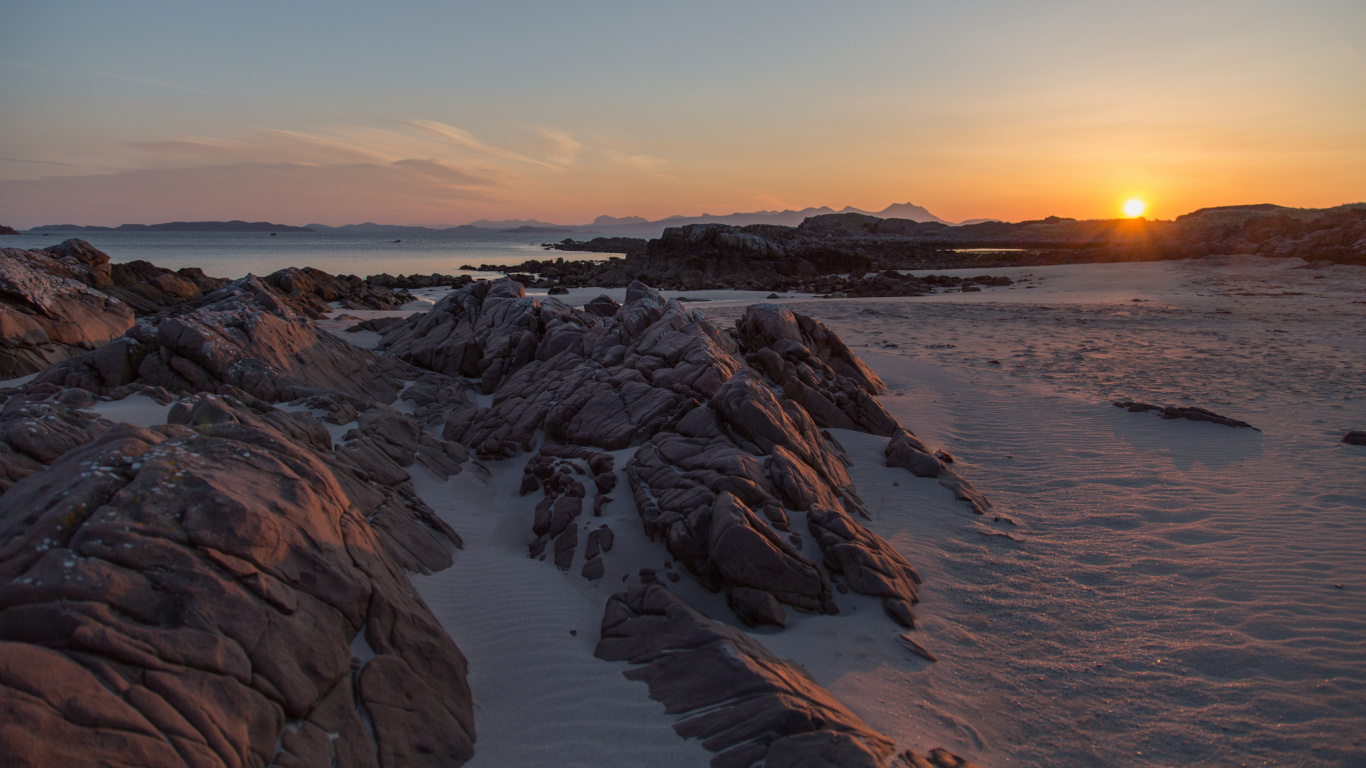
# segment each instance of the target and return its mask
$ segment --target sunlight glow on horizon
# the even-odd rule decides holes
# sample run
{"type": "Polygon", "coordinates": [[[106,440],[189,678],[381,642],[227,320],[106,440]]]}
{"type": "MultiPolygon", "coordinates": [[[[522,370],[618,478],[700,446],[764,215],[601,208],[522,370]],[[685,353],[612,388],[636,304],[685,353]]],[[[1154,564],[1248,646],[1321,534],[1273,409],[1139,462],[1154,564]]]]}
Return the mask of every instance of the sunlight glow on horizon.
{"type": "Polygon", "coordinates": [[[486,218],[584,224],[601,215],[646,218],[845,206],[874,211],[909,201],[946,220],[1135,217],[1121,207],[1130,197],[1148,202],[1138,215],[1171,217],[1205,207],[1267,202],[1316,209],[1366,200],[1366,111],[1359,55],[1346,43],[1323,46],[1321,29],[1366,29],[1366,2],[1317,0],[1245,14],[1234,0],[1152,0],[1145,15],[1106,5],[1079,13],[1075,0],[999,5],[986,17],[975,4],[858,2],[855,14],[794,13],[790,3],[652,5],[628,14],[608,3],[404,4],[369,14],[340,14],[319,0],[280,4],[251,0],[228,6],[158,0],[113,11],[95,0],[19,4],[0,32],[0,218],[11,227],[237,219],[337,225],[365,222],[448,227],[486,218]],[[944,35],[906,47],[906,31],[929,27],[944,35]],[[64,33],[63,57],[53,60],[47,29],[64,33]]]}
{"type": "Polygon", "coordinates": [[[1146,203],[1141,199],[1131,199],[1124,203],[1123,208],[1125,215],[1131,218],[1135,218],[1141,216],[1146,210],[1146,203]]]}

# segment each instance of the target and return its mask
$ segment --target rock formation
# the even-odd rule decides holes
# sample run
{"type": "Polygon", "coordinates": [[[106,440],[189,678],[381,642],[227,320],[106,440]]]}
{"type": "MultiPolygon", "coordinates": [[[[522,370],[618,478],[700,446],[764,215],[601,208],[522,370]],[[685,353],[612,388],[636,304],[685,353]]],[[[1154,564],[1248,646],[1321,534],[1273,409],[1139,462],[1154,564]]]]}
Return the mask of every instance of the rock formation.
{"type": "MultiPolygon", "coordinates": [[[[512,280],[466,283],[427,312],[379,325],[379,352],[361,349],[319,330],[310,319],[334,303],[394,307],[405,294],[307,269],[215,285],[141,265],[114,265],[74,243],[61,253],[16,257],[14,274],[113,302],[91,285],[127,291],[156,313],[135,321],[125,305],[126,335],[47,368],[25,386],[0,391],[0,750],[25,762],[232,766],[458,766],[473,754],[474,725],[464,657],[409,585],[405,572],[430,573],[450,566],[461,537],[418,496],[411,478],[418,463],[441,479],[465,471],[473,460],[526,457],[521,491],[540,496],[525,525],[530,556],[550,560],[571,578],[602,579],[618,536],[595,522],[624,476],[646,535],[748,625],[785,625],[791,611],[837,614],[837,592],[876,597],[893,622],[913,628],[920,576],[897,550],[859,521],[866,516],[834,428],[888,437],[888,462],[937,479],[979,512],[989,505],[968,483],[915,439],[876,401],[884,383],[825,325],[772,304],[751,307],[733,329],[722,329],[637,281],[621,305],[603,296],[576,310],[554,299],[535,300],[512,280]],[[149,429],[111,422],[82,409],[135,392],[167,406],[167,424],[149,429]],[[175,277],[196,288],[164,306],[156,302],[177,291],[175,277]],[[635,448],[621,467],[611,452],[635,448]],[[411,414],[391,407],[402,396],[411,414]]],[[[712,621],[666,590],[646,568],[638,585],[608,602],[598,656],[638,664],[630,673],[682,718],[675,730],[718,753],[712,765],[960,765],[950,753],[893,755],[892,745],[807,677],[744,633],[712,621]]]]}
{"type": "Polygon", "coordinates": [[[1210,422],[1236,428],[1249,428],[1259,432],[1261,431],[1245,422],[1226,417],[1204,408],[1192,406],[1163,406],[1134,401],[1114,401],[1113,406],[1127,409],[1131,412],[1155,412],[1162,418],[1167,420],[1182,419],[1200,422],[1210,422]]]}
{"type": "Polygon", "coordinates": [[[627,677],[648,682],[651,697],[664,702],[667,711],[683,717],[673,728],[683,737],[701,739],[708,750],[719,753],[710,763],[717,768],[750,766],[759,763],[768,768],[794,768],[798,766],[829,766],[883,768],[893,751],[893,742],[869,727],[795,665],[773,655],[750,636],[709,619],[659,585],[637,586],[608,600],[595,656],[610,661],[627,661],[638,666],[626,672],[627,677]]]}
{"type": "Polygon", "coordinates": [[[94,348],[122,334],[133,325],[133,311],[125,304],[90,287],[75,276],[108,275],[107,256],[104,263],[87,263],[75,254],[60,258],[49,252],[0,249],[0,378],[13,378],[42,370],[51,364],[94,348]]]}
{"type": "Polygon", "coordinates": [[[230,399],[200,396],[181,401],[175,423],[149,430],[87,418],[58,403],[12,397],[5,410],[8,444],[14,445],[14,421],[57,420],[69,426],[34,445],[21,445],[32,471],[0,496],[0,685],[0,750],[23,764],[364,766],[459,765],[473,754],[473,718],[463,656],[409,586],[401,564],[431,555],[410,543],[417,527],[450,562],[444,532],[426,527],[325,445],[327,433],[308,414],[260,413],[230,399]],[[384,516],[405,518],[407,541],[389,535],[384,516]]]}
{"type": "Polygon", "coordinates": [[[290,308],[280,297],[257,278],[247,276],[211,294],[138,323],[128,333],[89,355],[65,361],[43,372],[36,380],[102,394],[131,383],[161,387],[173,393],[215,392],[242,393],[266,402],[288,401],[316,394],[340,395],[360,403],[391,403],[402,386],[400,374],[417,376],[408,366],[353,347],[316,329],[310,321],[290,308]]]}
{"type": "Polygon", "coordinates": [[[275,289],[297,310],[314,319],[332,311],[331,303],[336,301],[343,309],[362,310],[394,310],[414,299],[406,290],[397,290],[377,284],[373,284],[352,275],[334,276],[311,267],[291,268],[276,271],[261,280],[275,289]]]}
{"type": "MultiPolygon", "coordinates": [[[[450,294],[429,313],[386,327],[380,348],[395,357],[448,375],[476,378],[493,401],[488,408],[456,407],[446,420],[442,436],[493,460],[530,450],[538,435],[560,445],[608,451],[641,446],[624,468],[645,529],[707,589],[724,593],[737,616],[750,624],[783,624],[785,606],[814,613],[837,613],[831,590],[837,584],[880,599],[891,618],[912,627],[919,576],[897,551],[856,521],[863,507],[845,469],[844,451],[824,427],[848,428],[892,437],[901,428],[873,397],[884,384],[820,323],[768,304],[751,308],[730,334],[638,282],[628,289],[626,304],[590,303],[590,311],[526,297],[519,283],[477,283],[450,294]]],[[[544,551],[547,537],[556,537],[556,561],[568,569],[574,546],[559,539],[582,496],[568,476],[553,500],[548,490],[535,526],[534,554],[544,551]]],[[[960,480],[960,495],[983,507],[985,501],[960,480]]],[[[539,478],[540,466],[534,458],[527,472],[539,478]]]]}

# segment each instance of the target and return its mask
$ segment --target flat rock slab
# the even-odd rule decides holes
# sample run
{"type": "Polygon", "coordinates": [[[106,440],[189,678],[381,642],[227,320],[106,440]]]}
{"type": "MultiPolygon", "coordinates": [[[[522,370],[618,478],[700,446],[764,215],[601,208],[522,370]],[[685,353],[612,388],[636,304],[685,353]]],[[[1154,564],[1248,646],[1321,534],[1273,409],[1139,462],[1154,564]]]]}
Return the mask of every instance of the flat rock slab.
{"type": "Polygon", "coordinates": [[[1210,422],[1236,428],[1248,428],[1260,432],[1260,430],[1245,422],[1229,418],[1200,407],[1163,406],[1135,401],[1115,401],[1112,405],[1133,412],[1155,412],[1162,418],[1167,420],[1182,419],[1200,422],[1210,422]]]}

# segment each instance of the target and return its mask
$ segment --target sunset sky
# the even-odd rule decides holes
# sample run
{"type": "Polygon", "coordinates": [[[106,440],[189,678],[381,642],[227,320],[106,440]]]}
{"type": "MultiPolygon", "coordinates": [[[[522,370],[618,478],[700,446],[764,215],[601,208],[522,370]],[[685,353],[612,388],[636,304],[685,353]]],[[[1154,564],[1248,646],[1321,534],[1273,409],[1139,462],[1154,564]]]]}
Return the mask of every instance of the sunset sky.
{"type": "Polygon", "coordinates": [[[585,223],[599,215],[660,217],[829,205],[879,210],[894,202],[915,202],[946,218],[1118,217],[1126,200],[1145,199],[1149,217],[1170,218],[1202,206],[1268,202],[1312,208],[1366,200],[1366,3],[1362,0],[1006,1],[582,3],[102,2],[5,2],[0,56],[0,225],[100,224],[236,218],[284,223],[458,224],[485,217],[585,223]]]}

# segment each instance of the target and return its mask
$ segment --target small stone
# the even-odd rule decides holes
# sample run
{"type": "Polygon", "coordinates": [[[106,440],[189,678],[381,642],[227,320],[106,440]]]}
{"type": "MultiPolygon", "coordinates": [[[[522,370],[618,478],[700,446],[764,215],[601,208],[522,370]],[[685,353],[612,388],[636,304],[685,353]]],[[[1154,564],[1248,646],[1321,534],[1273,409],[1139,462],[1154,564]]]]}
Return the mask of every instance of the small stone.
{"type": "Polygon", "coordinates": [[[604,562],[600,556],[595,556],[585,562],[581,570],[581,575],[586,579],[592,581],[602,578],[604,574],[605,570],[604,562]]]}

